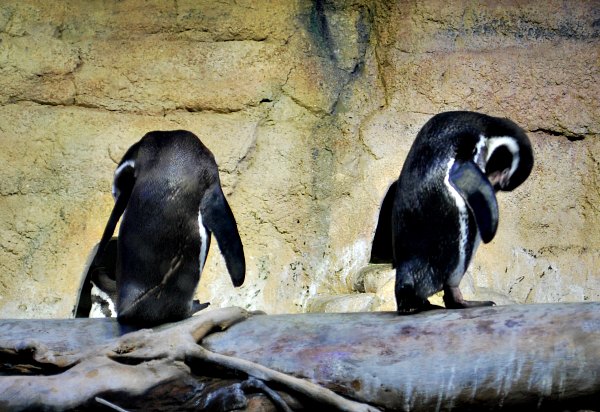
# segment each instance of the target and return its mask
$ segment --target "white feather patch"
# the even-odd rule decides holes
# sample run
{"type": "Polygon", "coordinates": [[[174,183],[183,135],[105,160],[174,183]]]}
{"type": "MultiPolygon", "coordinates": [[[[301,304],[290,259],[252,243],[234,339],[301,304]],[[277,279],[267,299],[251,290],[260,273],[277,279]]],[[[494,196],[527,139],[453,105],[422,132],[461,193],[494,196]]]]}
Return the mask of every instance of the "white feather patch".
{"type": "Polygon", "coordinates": [[[119,175],[120,175],[125,168],[129,167],[134,168],[135,164],[133,160],[126,160],[126,161],[119,165],[114,174],[112,190],[112,194],[114,199],[116,199],[119,194],[115,184],[119,175]]]}
{"type": "Polygon", "coordinates": [[[92,282],[92,288],[91,293],[92,299],[92,303],[89,315],[90,318],[94,318],[115,317],[117,315],[114,303],[110,297],[103,291],[99,288],[92,282]],[[110,314],[110,316],[106,316],[106,315],[102,310],[102,306],[100,303],[94,302],[94,297],[98,298],[98,299],[107,303],[110,314]]]}
{"type": "Polygon", "coordinates": [[[456,266],[450,275],[447,281],[448,286],[458,286],[464,274],[466,267],[466,251],[468,236],[468,211],[466,203],[462,197],[450,182],[449,178],[450,172],[455,160],[451,158],[448,163],[447,170],[445,175],[444,182],[455,203],[459,213],[459,243],[458,250],[459,258],[456,266]]]}
{"type": "Polygon", "coordinates": [[[204,227],[201,213],[199,210],[198,216],[198,220],[200,239],[201,243],[200,252],[200,263],[199,270],[201,275],[204,266],[207,253],[207,242],[208,234],[205,227],[204,227]]]}
{"type": "Polygon", "coordinates": [[[481,170],[485,173],[485,165],[487,161],[485,150],[487,141],[486,137],[482,134],[481,134],[477,143],[476,142],[474,157],[473,155],[473,160],[481,170]]]}

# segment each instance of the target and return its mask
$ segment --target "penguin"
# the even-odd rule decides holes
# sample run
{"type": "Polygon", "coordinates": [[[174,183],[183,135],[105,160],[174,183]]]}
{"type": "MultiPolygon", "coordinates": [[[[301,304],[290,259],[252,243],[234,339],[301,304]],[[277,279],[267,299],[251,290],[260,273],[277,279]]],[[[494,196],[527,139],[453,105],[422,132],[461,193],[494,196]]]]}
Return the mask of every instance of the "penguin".
{"type": "Polygon", "coordinates": [[[490,301],[466,301],[460,292],[459,284],[480,242],[489,243],[494,237],[498,226],[499,216],[496,192],[513,190],[527,179],[533,167],[533,151],[526,133],[511,120],[468,111],[442,112],[431,118],[418,133],[403,165],[399,178],[391,184],[380,209],[379,218],[372,245],[371,262],[389,262],[396,270],[395,294],[398,313],[412,313],[435,308],[426,298],[442,290],[445,308],[462,308],[496,305],[490,301]]]}
{"type": "Polygon", "coordinates": [[[243,247],[234,217],[221,188],[217,165],[213,155],[197,136],[186,130],[149,132],[127,150],[115,171],[112,190],[115,203],[99,244],[93,267],[105,267],[108,246],[117,224],[121,220],[118,236],[113,294],[110,277],[102,270],[96,271],[95,284],[104,295],[101,299],[112,300],[111,294],[116,298],[115,307],[119,324],[141,327],[151,326],[184,319],[206,306],[193,299],[211,242],[211,234],[215,235],[234,287],[242,286],[245,276],[245,261],[243,247]]]}

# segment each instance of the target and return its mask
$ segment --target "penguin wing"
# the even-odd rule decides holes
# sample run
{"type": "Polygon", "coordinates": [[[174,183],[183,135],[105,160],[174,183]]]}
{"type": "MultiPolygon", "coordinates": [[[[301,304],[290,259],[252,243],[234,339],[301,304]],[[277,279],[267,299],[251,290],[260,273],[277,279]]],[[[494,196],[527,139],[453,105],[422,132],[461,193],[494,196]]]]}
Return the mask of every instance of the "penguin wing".
{"type": "Polygon", "coordinates": [[[372,243],[370,263],[394,263],[393,249],[392,216],[394,202],[396,195],[398,181],[396,180],[390,185],[381,205],[377,225],[372,243]]]}
{"type": "Polygon", "coordinates": [[[487,178],[475,163],[471,161],[465,162],[455,162],[450,171],[449,179],[452,185],[460,194],[466,202],[474,215],[482,241],[486,243],[490,242],[495,235],[497,229],[499,217],[498,206],[497,201],[493,187],[487,178]]]}
{"type": "Polygon", "coordinates": [[[125,211],[135,183],[135,177],[133,163],[122,162],[115,175],[115,185],[118,190],[116,195],[115,204],[109,218],[100,242],[98,247],[98,251],[93,263],[96,265],[101,265],[101,260],[104,256],[105,250],[113,234],[117,224],[121,216],[125,211]]]}
{"type": "Polygon", "coordinates": [[[86,265],[87,269],[85,277],[81,283],[76,304],[73,311],[74,318],[82,318],[89,317],[90,310],[92,305],[91,298],[91,294],[92,286],[91,282],[94,265],[93,263],[96,259],[98,249],[96,244],[96,246],[92,252],[94,256],[90,256],[86,265]]]}
{"type": "Polygon", "coordinates": [[[200,211],[202,215],[202,220],[205,225],[215,236],[221,252],[225,260],[227,268],[235,287],[243,285],[245,277],[245,260],[243,246],[237,228],[236,222],[232,212],[218,183],[213,183],[204,194],[200,206],[200,211]]]}
{"type": "Polygon", "coordinates": [[[93,266],[90,268],[91,276],[91,281],[114,301],[117,299],[116,278],[116,270],[118,247],[118,237],[112,237],[108,242],[105,248],[103,256],[99,257],[101,263],[97,266],[93,266]]]}

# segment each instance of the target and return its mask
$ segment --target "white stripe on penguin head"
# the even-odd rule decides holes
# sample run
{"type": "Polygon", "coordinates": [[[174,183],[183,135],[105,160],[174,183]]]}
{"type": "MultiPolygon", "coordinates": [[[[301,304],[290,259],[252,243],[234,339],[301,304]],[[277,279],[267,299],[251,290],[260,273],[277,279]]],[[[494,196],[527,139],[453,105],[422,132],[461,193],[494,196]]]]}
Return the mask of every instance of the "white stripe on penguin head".
{"type": "Polygon", "coordinates": [[[487,161],[486,154],[487,149],[486,148],[486,144],[487,140],[485,136],[481,134],[478,141],[475,146],[475,152],[473,158],[473,160],[478,167],[485,173],[485,165],[487,161]]]}

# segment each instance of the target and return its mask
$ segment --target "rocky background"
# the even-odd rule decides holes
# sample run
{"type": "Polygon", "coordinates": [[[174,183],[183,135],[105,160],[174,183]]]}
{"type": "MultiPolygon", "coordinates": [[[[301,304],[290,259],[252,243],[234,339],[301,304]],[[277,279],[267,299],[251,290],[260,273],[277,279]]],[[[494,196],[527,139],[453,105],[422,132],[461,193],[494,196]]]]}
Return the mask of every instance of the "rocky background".
{"type": "Polygon", "coordinates": [[[3,0],[0,11],[0,317],[70,317],[89,254],[100,237],[112,206],[111,181],[115,166],[126,149],[148,131],[185,128],[197,134],[216,156],[224,189],[236,217],[246,253],[248,270],[245,286],[234,290],[214,242],[196,295],[215,306],[237,305],[270,313],[393,309],[393,272],[388,267],[367,265],[380,202],[390,183],[396,179],[415,134],[430,117],[442,110],[468,109],[511,118],[528,131],[537,162],[529,180],[513,192],[499,194],[501,222],[494,242],[481,246],[461,285],[466,297],[493,298],[498,304],[600,300],[600,1],[524,1],[246,0],[212,1],[182,0],[66,1],[3,0]]]}

